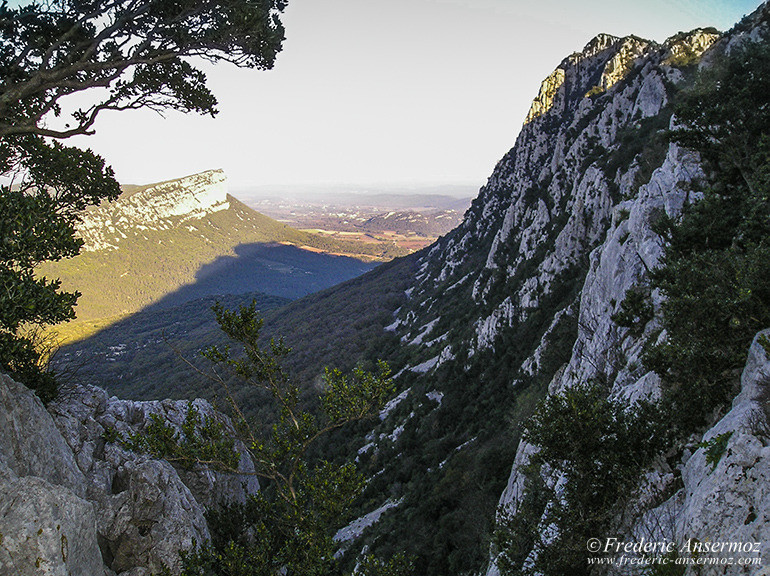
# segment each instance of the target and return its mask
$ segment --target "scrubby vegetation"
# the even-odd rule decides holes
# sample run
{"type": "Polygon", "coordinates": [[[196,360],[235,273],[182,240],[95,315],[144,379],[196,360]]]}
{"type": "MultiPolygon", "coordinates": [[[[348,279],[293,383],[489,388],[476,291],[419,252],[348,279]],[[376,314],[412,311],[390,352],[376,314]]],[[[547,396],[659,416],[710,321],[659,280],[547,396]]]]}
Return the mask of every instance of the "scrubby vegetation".
{"type": "Polygon", "coordinates": [[[524,439],[540,449],[530,458],[523,502],[514,513],[503,509],[495,540],[496,547],[501,552],[499,564],[504,574],[532,573],[557,576],[565,574],[588,575],[592,568],[585,563],[586,543],[592,538],[602,538],[609,535],[625,505],[631,498],[640,474],[665,444],[665,429],[654,405],[644,404],[629,407],[620,402],[609,400],[607,387],[596,382],[573,387],[546,399],[528,422],[524,439]],[[537,553],[534,563],[524,568],[524,560],[532,549],[537,553]],[[544,467],[550,478],[546,482],[541,476],[544,467]],[[563,476],[569,481],[560,483],[563,476]]]}
{"type": "MultiPolygon", "coordinates": [[[[700,74],[693,86],[679,95],[675,111],[679,127],[668,135],[671,141],[700,152],[707,177],[699,191],[703,198],[686,207],[680,219],[661,219],[655,226],[668,242],[661,265],[651,272],[649,283],[630,289],[613,319],[639,338],[654,315],[650,292],[659,289],[665,297],[658,317],[665,339],[656,330],[647,341],[643,363],[662,377],[663,397],[655,404],[638,405],[628,409],[607,399],[608,390],[597,384],[578,386],[551,397],[541,404],[527,426],[526,438],[540,449],[533,456],[519,507],[514,516],[501,511],[495,543],[500,553],[500,566],[504,574],[589,574],[585,545],[588,538],[610,535],[642,472],[655,457],[684,442],[691,433],[701,431],[723,413],[736,391],[747,348],[757,331],[770,325],[770,62],[770,44],[766,41],[746,44],[700,74]],[[526,556],[533,548],[537,553],[534,565],[523,565],[526,556]],[[568,480],[561,488],[553,485],[563,474],[568,480]]],[[[707,451],[707,462],[715,468],[730,436],[726,432],[699,446],[707,451]]]]}
{"type": "MultiPolygon", "coordinates": [[[[186,576],[242,575],[273,576],[277,573],[293,576],[341,574],[340,564],[335,556],[336,546],[333,536],[349,517],[352,504],[364,487],[364,479],[353,462],[333,463],[324,459],[309,460],[310,447],[324,434],[377,413],[394,391],[387,364],[380,362],[374,374],[356,367],[349,376],[338,370],[326,370],[317,413],[301,409],[299,388],[282,372],[281,361],[290,352],[281,341],[273,340],[266,347],[259,344],[263,322],[254,303],[231,311],[217,304],[214,309],[218,324],[234,346],[212,346],[203,353],[213,365],[230,371],[249,384],[268,393],[274,406],[275,418],[271,426],[253,426],[245,417],[216,370],[209,376],[221,385],[231,404],[236,426],[261,480],[261,489],[243,504],[225,503],[209,514],[213,532],[212,540],[184,554],[182,574],[186,576]]],[[[180,432],[157,416],[143,432],[123,441],[126,446],[170,461],[189,465],[203,463],[231,473],[238,473],[238,459],[233,440],[218,422],[210,418],[201,419],[194,408],[190,408],[180,432]]],[[[401,574],[410,564],[402,554],[387,563],[368,558],[365,563],[369,574],[401,574]]]]}

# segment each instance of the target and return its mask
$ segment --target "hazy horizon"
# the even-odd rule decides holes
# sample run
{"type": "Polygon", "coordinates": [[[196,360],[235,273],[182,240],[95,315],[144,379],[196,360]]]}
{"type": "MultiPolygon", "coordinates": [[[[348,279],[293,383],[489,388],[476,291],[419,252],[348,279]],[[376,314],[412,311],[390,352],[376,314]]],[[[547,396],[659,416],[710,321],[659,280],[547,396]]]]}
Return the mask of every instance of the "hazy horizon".
{"type": "Polygon", "coordinates": [[[469,183],[478,191],[497,162],[512,146],[541,81],[569,54],[579,50],[598,33],[642,36],[659,42],[680,31],[709,25],[725,30],[759,5],[758,0],[646,0],[587,0],[581,4],[555,0],[544,0],[536,4],[519,0],[327,0],[323,2],[291,1],[284,16],[287,38],[274,70],[263,72],[239,69],[226,65],[203,65],[221,112],[215,119],[169,112],[165,119],[147,110],[106,114],[97,122],[97,135],[69,140],[75,145],[91,148],[104,156],[122,182],[140,184],[172,179],[218,166],[224,169],[234,190],[260,186],[403,187],[469,183]]]}

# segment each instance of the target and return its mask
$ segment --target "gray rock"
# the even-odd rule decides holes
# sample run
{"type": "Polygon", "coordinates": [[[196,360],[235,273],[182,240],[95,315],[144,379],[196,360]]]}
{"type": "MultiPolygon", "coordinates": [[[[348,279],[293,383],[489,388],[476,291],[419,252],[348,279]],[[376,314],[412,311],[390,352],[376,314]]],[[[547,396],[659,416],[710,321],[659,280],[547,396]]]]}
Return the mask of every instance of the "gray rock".
{"type": "Polygon", "coordinates": [[[210,538],[204,515],[204,509],[194,498],[189,490],[181,481],[175,470],[167,462],[143,458],[125,460],[114,474],[110,493],[93,494],[98,498],[95,502],[98,513],[98,528],[102,550],[106,564],[112,569],[119,573],[137,568],[146,568],[152,573],[160,571],[164,565],[176,573],[180,566],[179,550],[191,549],[193,542],[205,542],[210,538]]]}
{"type": "MultiPolygon", "coordinates": [[[[47,410],[27,388],[0,374],[0,488],[0,574],[111,575],[149,576],[166,566],[175,574],[180,568],[179,552],[210,539],[204,515],[205,508],[223,501],[241,501],[258,489],[253,463],[243,445],[239,445],[243,475],[222,474],[203,466],[176,470],[170,463],[124,449],[119,443],[106,441],[105,434],[111,428],[126,436],[142,431],[151,421],[151,414],[158,414],[179,429],[187,412],[187,401],[134,402],[110,398],[104,390],[92,387],[70,387],[47,410]]],[[[203,401],[193,402],[200,415],[219,419],[234,433],[228,420],[203,401]]]]}
{"type": "MultiPolygon", "coordinates": [[[[630,533],[637,537],[665,528],[662,537],[683,547],[693,541],[757,543],[757,552],[741,553],[722,552],[708,555],[720,558],[770,558],[770,439],[767,418],[762,405],[770,393],[770,358],[758,341],[761,334],[770,335],[770,329],[757,335],[750,349],[747,364],[742,376],[742,391],[735,399],[731,411],[702,436],[704,443],[722,434],[732,433],[723,454],[715,466],[707,462],[705,448],[698,448],[686,461],[682,470],[683,487],[664,503],[647,511],[630,528],[630,533]]],[[[746,574],[737,564],[711,567],[709,574],[719,575],[746,574]]],[[[694,576],[697,572],[692,566],[685,574],[694,576]]]]}
{"type": "MultiPolygon", "coordinates": [[[[686,204],[699,198],[690,191],[703,176],[697,156],[670,144],[664,161],[646,182],[638,182],[643,168],[635,162],[618,167],[613,180],[585,157],[597,140],[606,150],[617,146],[618,132],[659,114],[669,101],[668,87],[684,79],[672,63],[718,45],[717,52],[736,42],[700,30],[676,36],[663,45],[605,38],[592,49],[571,57],[581,61],[582,71],[571,70],[568,59],[561,63],[560,83],[547,81],[547,94],[517,140],[516,147],[501,162],[476,202],[487,202],[490,209],[475,213],[477,239],[494,233],[486,268],[507,271],[510,279],[525,263],[530,270],[539,248],[532,239],[549,235],[553,221],[568,219],[551,252],[546,254],[529,277],[522,278],[515,294],[507,294],[497,303],[488,301],[500,272],[476,278],[474,298],[492,313],[476,322],[477,341],[470,348],[494,347],[498,334],[508,320],[518,321],[526,317],[525,305],[534,307],[564,265],[588,255],[589,267],[578,301],[578,333],[568,364],[556,373],[549,386],[550,394],[596,379],[608,383],[610,398],[628,405],[660,395],[660,377],[643,369],[642,342],[661,328],[654,318],[635,335],[612,320],[629,288],[644,283],[664,253],[664,241],[652,228],[659,215],[678,216],[686,204]],[[541,185],[546,170],[547,165],[553,175],[545,196],[557,209],[540,216],[523,198],[541,185]],[[579,97],[581,74],[597,74],[610,79],[590,92],[598,98],[579,97]],[[575,115],[570,128],[585,127],[583,134],[571,133],[572,143],[567,149],[558,119],[568,112],[575,115]],[[617,189],[614,197],[606,192],[610,183],[617,189]]],[[[768,438],[756,436],[760,396],[766,399],[770,372],[755,342],[743,378],[743,389],[730,411],[702,440],[733,430],[725,455],[712,475],[696,437],[675,470],[662,461],[642,477],[628,512],[630,535],[663,534],[669,539],[737,536],[767,540],[767,481],[768,438]],[[677,492],[677,475],[680,471],[686,488],[677,492]]],[[[508,484],[499,503],[514,512],[520,501],[524,479],[522,471],[536,447],[521,442],[508,484]]],[[[754,16],[754,31],[767,29],[768,2],[754,16]]],[[[463,274],[462,253],[452,253],[454,274],[463,274]]],[[[550,477],[547,470],[540,470],[545,480],[557,488],[568,479],[550,477]]],[[[537,365],[537,349],[522,366],[528,372],[537,365]]],[[[427,261],[441,256],[438,250],[424,257],[426,271],[437,268],[427,261]]],[[[653,291],[652,303],[658,309],[664,296],[653,291]]],[[[407,330],[409,309],[405,306],[399,313],[407,330]]],[[[487,575],[497,576],[498,570],[492,561],[487,575]]],[[[717,58],[706,53],[702,62],[710,63],[717,58]]],[[[751,30],[738,36],[758,37],[751,30]]],[[[473,230],[468,217],[462,228],[473,230]]]]}
{"type": "Polygon", "coordinates": [[[0,473],[0,559],[0,573],[17,576],[99,576],[105,573],[97,540],[96,519],[93,505],[63,486],[57,486],[41,478],[32,476],[18,477],[6,467],[4,474],[0,473]]]}
{"type": "Polygon", "coordinates": [[[79,496],[85,496],[85,480],[77,465],[72,452],[58,430],[51,416],[45,409],[39,399],[25,387],[17,383],[4,374],[0,374],[0,454],[0,460],[18,476],[38,476],[55,485],[65,486],[79,496]]]}
{"type": "MultiPolygon", "coordinates": [[[[140,568],[155,572],[165,565],[175,572],[180,568],[179,551],[191,548],[194,542],[204,542],[210,538],[204,516],[205,508],[224,502],[243,502],[247,495],[258,490],[253,464],[244,447],[239,444],[241,454],[240,467],[244,475],[224,474],[199,465],[189,470],[180,466],[176,469],[168,463],[126,450],[117,442],[105,442],[104,437],[108,429],[113,429],[124,438],[143,431],[152,421],[151,415],[159,415],[179,431],[187,413],[189,402],[172,400],[137,402],[110,397],[101,388],[77,386],[70,389],[51,408],[56,423],[75,455],[87,482],[88,497],[96,504],[101,547],[107,566],[120,574],[140,568]]],[[[234,434],[229,421],[203,400],[195,400],[192,404],[201,416],[219,419],[234,434]]]]}
{"type": "MultiPolygon", "coordinates": [[[[187,413],[189,402],[168,400],[139,402],[109,397],[105,390],[91,386],[78,386],[68,390],[64,398],[51,406],[55,421],[76,456],[83,473],[101,478],[97,482],[100,486],[108,482],[125,460],[137,457],[133,452],[114,450],[105,455],[105,443],[103,438],[108,429],[113,429],[124,438],[143,431],[152,422],[151,415],[157,415],[180,431],[187,413]],[[107,472],[104,464],[107,460],[111,472],[107,472]]],[[[224,501],[243,502],[248,494],[255,493],[259,488],[252,461],[243,443],[237,442],[236,447],[241,456],[239,465],[242,475],[217,472],[205,466],[197,466],[191,469],[177,466],[177,472],[201,506],[210,507],[224,501]]],[[[211,417],[221,421],[229,433],[235,436],[235,432],[229,420],[215,410],[208,402],[199,399],[191,402],[201,418],[211,417]]]]}

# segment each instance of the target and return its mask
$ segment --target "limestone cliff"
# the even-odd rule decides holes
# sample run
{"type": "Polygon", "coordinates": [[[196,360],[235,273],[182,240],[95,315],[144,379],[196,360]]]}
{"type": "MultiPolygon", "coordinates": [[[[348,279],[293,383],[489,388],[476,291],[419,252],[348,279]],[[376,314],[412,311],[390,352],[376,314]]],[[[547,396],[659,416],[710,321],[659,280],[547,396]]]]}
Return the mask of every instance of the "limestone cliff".
{"type": "MultiPolygon", "coordinates": [[[[764,501],[769,486],[765,479],[770,453],[764,413],[770,364],[766,350],[755,340],[748,352],[748,361],[742,377],[742,391],[734,400],[732,410],[704,434],[692,438],[679,463],[659,463],[640,482],[637,494],[630,505],[625,522],[626,540],[653,539],[681,544],[694,539],[701,541],[727,539],[761,543],[753,555],[767,558],[770,533],[764,501]],[[725,455],[713,469],[706,461],[704,445],[721,434],[729,434],[725,455]]],[[[554,375],[549,387],[551,394],[597,379],[610,383],[610,397],[632,407],[636,401],[658,397],[661,379],[653,372],[644,371],[641,359],[642,343],[660,327],[653,317],[640,335],[619,327],[612,319],[629,288],[645,282],[650,270],[659,265],[665,242],[652,228],[659,215],[679,216],[685,204],[699,199],[691,194],[692,184],[702,178],[698,157],[672,144],[668,148],[663,162],[633,194],[625,194],[613,209],[604,240],[590,252],[588,272],[580,292],[578,311],[578,334],[568,363],[554,375]]],[[[666,42],[660,53],[662,69],[683,62],[690,64],[702,58],[702,68],[736,43],[756,39],[767,33],[770,8],[766,3],[746,23],[744,28],[719,39],[714,33],[700,30],[688,35],[678,35],[666,42]]],[[[526,466],[538,446],[520,443],[509,482],[499,502],[503,508],[515,514],[522,500],[526,466]]],[[[674,74],[659,78],[644,72],[644,86],[677,81],[674,74]]],[[[743,567],[723,565],[708,574],[743,574],[743,567]]],[[[549,483],[557,488],[569,479],[543,473],[549,483]]],[[[640,568],[614,568],[610,573],[635,574],[640,568]]],[[[663,91],[652,89],[650,102],[659,102],[663,91]]],[[[486,575],[495,576],[500,572],[493,561],[486,575]]],[[[662,296],[654,292],[652,296],[656,308],[662,296]]],[[[697,574],[697,567],[687,567],[686,574],[697,574]]]]}
{"type": "MultiPolygon", "coordinates": [[[[660,392],[659,377],[642,367],[641,343],[661,326],[653,318],[638,335],[612,321],[630,287],[644,282],[664,253],[664,239],[653,230],[662,215],[677,218],[685,205],[699,198],[693,191],[704,176],[697,155],[668,142],[665,133],[673,125],[673,100],[691,82],[697,68],[707,68],[741,42],[760,40],[767,31],[770,7],[766,4],[725,36],[707,28],[679,34],[660,44],[635,37],[597,36],[580,51],[564,59],[544,81],[512,149],[500,161],[457,229],[417,256],[418,271],[387,328],[410,351],[397,375],[404,384],[400,408],[386,415],[377,434],[369,435],[360,455],[376,454],[377,474],[397,468],[416,451],[407,441],[450,445],[436,464],[429,463],[425,477],[443,482],[442,472],[460,455],[468,461],[494,443],[487,438],[510,426],[509,415],[488,398],[511,399],[511,411],[520,416],[519,394],[529,400],[540,381],[550,394],[596,380],[608,383],[610,398],[632,406],[635,401],[655,398],[660,392]],[[568,340],[566,359],[550,350],[556,341],[562,348],[568,340]],[[453,422],[441,421],[441,412],[455,409],[453,422]],[[487,422],[491,409],[502,415],[497,423],[487,422]],[[382,463],[388,449],[396,452],[393,462],[382,463]],[[428,394],[443,394],[437,406],[428,394]]],[[[749,407],[764,385],[762,349],[754,343],[743,383],[744,391],[733,406],[742,419],[730,416],[691,442],[681,462],[658,465],[642,480],[624,525],[630,537],[651,531],[652,521],[670,513],[677,517],[666,537],[673,540],[735,534],[766,541],[770,536],[761,499],[768,487],[760,478],[768,461],[768,435],[749,429],[749,407]],[[727,457],[711,475],[698,444],[731,431],[727,457]]],[[[523,471],[536,447],[523,442],[517,448],[509,481],[499,503],[514,514],[520,501],[524,479],[523,471]]],[[[419,505],[407,492],[402,504],[385,514],[411,519],[419,505]]],[[[550,486],[557,487],[569,480],[543,472],[550,486]]],[[[494,562],[481,573],[498,574],[494,562]]],[[[653,305],[661,304],[661,294],[652,293],[653,305]]],[[[451,476],[459,482],[468,468],[451,476]]]]}
{"type": "Polygon", "coordinates": [[[408,343],[430,324],[436,361],[459,356],[472,357],[477,351],[494,347],[500,332],[524,320],[563,286],[569,276],[604,239],[621,202],[637,196],[641,186],[649,181],[651,171],[667,157],[665,145],[652,149],[647,145],[668,127],[671,114],[668,91],[683,77],[679,69],[666,63],[669,49],[634,37],[620,38],[602,35],[589,42],[583,51],[566,58],[545,82],[513,149],[503,157],[470,209],[463,223],[422,257],[420,273],[410,293],[410,304],[399,309],[393,329],[408,343]],[[450,323],[448,309],[472,304],[476,320],[471,326],[450,323]],[[442,343],[441,334],[448,334],[451,344],[442,343]]]}
{"type": "Polygon", "coordinates": [[[85,242],[82,250],[91,251],[116,248],[121,240],[142,230],[164,230],[183,225],[184,221],[198,219],[229,208],[227,178],[222,170],[209,170],[195,175],[125,191],[117,201],[87,209],[77,230],[85,242]]]}

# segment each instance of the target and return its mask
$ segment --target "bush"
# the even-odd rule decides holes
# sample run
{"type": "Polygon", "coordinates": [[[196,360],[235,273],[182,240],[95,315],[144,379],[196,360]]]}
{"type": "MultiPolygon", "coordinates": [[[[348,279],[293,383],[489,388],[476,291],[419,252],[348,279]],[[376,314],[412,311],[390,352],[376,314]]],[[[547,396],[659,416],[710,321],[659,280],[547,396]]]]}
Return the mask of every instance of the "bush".
{"type": "Polygon", "coordinates": [[[620,303],[620,310],[611,316],[612,320],[620,326],[625,327],[630,329],[631,334],[637,337],[641,335],[646,325],[654,316],[654,312],[650,297],[649,287],[643,286],[636,286],[631,288],[626,292],[624,300],[620,303]]]}
{"type": "Polygon", "coordinates": [[[522,513],[512,518],[503,516],[498,526],[496,541],[503,553],[502,567],[506,574],[539,573],[544,575],[589,574],[586,545],[589,538],[611,535],[615,518],[632,495],[640,473],[667,444],[661,417],[655,406],[643,402],[628,408],[607,398],[608,389],[595,383],[573,386],[558,395],[549,396],[540,406],[527,425],[525,439],[541,449],[531,459],[521,507],[522,513]],[[532,549],[533,542],[537,557],[533,565],[525,569],[522,565],[526,549],[532,549]],[[568,480],[557,494],[551,486],[563,474],[568,480]],[[539,477],[545,470],[551,478],[546,483],[539,477]],[[543,536],[543,526],[552,526],[547,537],[543,536]]]}
{"type": "Polygon", "coordinates": [[[697,444],[699,448],[704,448],[706,453],[706,462],[712,466],[712,471],[716,468],[723,455],[727,448],[727,444],[734,432],[731,431],[714,436],[711,440],[697,444]]]}

